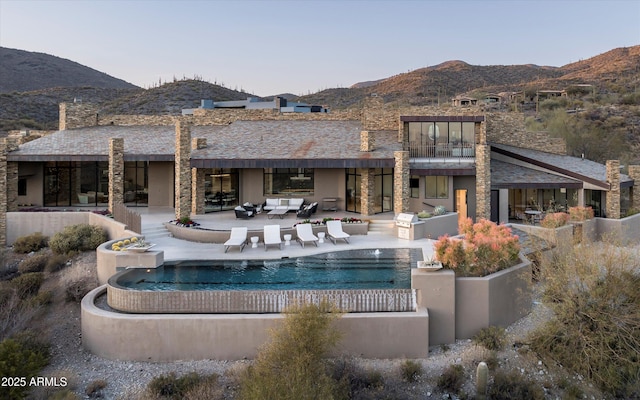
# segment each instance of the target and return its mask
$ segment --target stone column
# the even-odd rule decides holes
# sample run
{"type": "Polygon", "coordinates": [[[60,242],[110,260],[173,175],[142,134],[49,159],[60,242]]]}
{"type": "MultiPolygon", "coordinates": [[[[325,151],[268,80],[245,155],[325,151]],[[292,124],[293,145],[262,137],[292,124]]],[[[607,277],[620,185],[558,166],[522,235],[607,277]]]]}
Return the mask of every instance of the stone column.
{"type": "Polygon", "coordinates": [[[396,215],[400,213],[407,212],[409,209],[410,189],[409,184],[410,177],[409,158],[409,151],[395,151],[394,154],[395,163],[394,172],[394,212],[396,215]]]}
{"type": "Polygon", "coordinates": [[[109,143],[109,200],[108,207],[110,212],[113,212],[115,204],[124,204],[124,173],[125,169],[124,162],[124,139],[120,138],[110,138],[109,143]]]}
{"type": "Polygon", "coordinates": [[[189,217],[191,212],[191,181],[192,177],[190,164],[191,142],[191,132],[188,118],[180,118],[176,120],[175,136],[176,134],[175,147],[175,211],[176,219],[180,219],[184,217],[189,217]]]}
{"type": "Polygon", "coordinates": [[[360,151],[363,152],[370,152],[375,150],[375,137],[373,133],[374,132],[365,131],[361,131],[360,136],[360,151]]]}
{"type": "Polygon", "coordinates": [[[13,212],[18,211],[18,182],[19,178],[18,169],[18,162],[7,162],[7,176],[6,180],[7,206],[7,212],[13,212]]]}
{"type": "Polygon", "coordinates": [[[621,196],[620,185],[620,164],[619,160],[606,160],[606,169],[607,181],[610,185],[610,189],[606,194],[606,218],[618,219],[621,217],[620,208],[620,200],[621,196]]]}
{"type": "MultiPolygon", "coordinates": [[[[204,214],[205,196],[205,169],[201,168],[191,168],[192,192],[191,194],[192,198],[191,210],[192,214],[204,214]]],[[[207,143],[206,138],[192,138],[191,145],[192,150],[202,149],[207,147],[207,143]]]]}
{"type": "Polygon", "coordinates": [[[630,189],[630,208],[640,209],[640,165],[629,165],[629,175],[634,181],[634,185],[630,189]]]}
{"type": "Polygon", "coordinates": [[[367,216],[375,214],[375,208],[374,210],[375,200],[375,184],[374,169],[370,168],[363,168],[361,171],[361,216],[367,216]]]}
{"type": "Polygon", "coordinates": [[[489,220],[491,216],[491,206],[490,202],[491,198],[491,183],[490,160],[490,146],[483,144],[476,144],[476,155],[476,221],[480,219],[485,219],[489,220]]]}

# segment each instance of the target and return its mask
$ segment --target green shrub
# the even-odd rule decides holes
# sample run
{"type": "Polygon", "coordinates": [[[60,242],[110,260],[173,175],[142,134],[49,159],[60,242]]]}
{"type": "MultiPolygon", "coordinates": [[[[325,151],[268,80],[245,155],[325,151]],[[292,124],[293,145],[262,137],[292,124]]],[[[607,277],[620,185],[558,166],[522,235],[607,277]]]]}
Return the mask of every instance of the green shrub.
{"type": "Polygon", "coordinates": [[[246,370],[240,381],[240,399],[311,399],[332,399],[339,390],[339,384],[331,377],[329,365],[326,358],[330,349],[336,345],[340,337],[340,333],[333,323],[339,314],[330,311],[334,310],[326,301],[319,305],[309,304],[291,307],[286,313],[281,325],[272,332],[272,340],[261,349],[253,365],[246,370]]]}
{"type": "Polygon", "coordinates": [[[24,236],[17,238],[13,245],[13,251],[16,253],[25,253],[35,252],[43,248],[47,247],[49,238],[45,236],[40,232],[37,232],[30,235],[24,236]]]}
{"type": "Polygon", "coordinates": [[[23,299],[36,294],[44,281],[44,276],[42,272],[34,272],[30,273],[23,274],[15,278],[10,281],[11,285],[16,291],[17,294],[23,299]]]}
{"type": "Polygon", "coordinates": [[[40,372],[49,362],[50,355],[48,345],[40,342],[31,335],[22,335],[12,339],[6,339],[0,342],[0,377],[25,377],[27,386],[14,386],[1,388],[7,393],[5,398],[14,399],[19,399],[24,397],[29,389],[28,382],[30,378],[39,375],[40,372]]]}
{"type": "Polygon", "coordinates": [[[451,364],[443,371],[442,375],[438,378],[437,382],[437,386],[440,390],[449,392],[458,393],[462,387],[464,383],[464,370],[462,365],[456,364],[451,364]]]}
{"type": "Polygon", "coordinates": [[[488,398],[495,400],[509,400],[516,399],[539,400],[544,400],[544,391],[541,386],[532,381],[529,381],[518,372],[513,371],[505,374],[502,370],[495,374],[493,384],[489,386],[488,398]]]}
{"type": "Polygon", "coordinates": [[[411,360],[406,360],[401,364],[400,369],[401,375],[404,380],[411,383],[417,381],[424,371],[421,363],[411,360]]]}
{"type": "Polygon", "coordinates": [[[18,268],[19,272],[23,274],[33,272],[43,272],[47,263],[49,258],[47,254],[41,253],[30,256],[25,259],[19,264],[18,268]]]}
{"type": "Polygon", "coordinates": [[[506,333],[504,328],[497,326],[492,326],[485,328],[481,329],[473,338],[473,342],[477,345],[484,346],[487,350],[496,351],[502,350],[505,344],[506,340],[506,333]]]}
{"type": "Polygon", "coordinates": [[[69,257],[67,255],[59,254],[54,254],[49,257],[45,266],[45,271],[49,273],[53,273],[61,270],[68,266],[69,257]]]}
{"type": "Polygon", "coordinates": [[[94,250],[108,239],[106,231],[102,228],[98,226],[86,224],[66,226],[62,231],[57,233],[52,236],[49,242],[49,246],[55,254],[72,254],[76,252],[89,251],[94,250]]]}

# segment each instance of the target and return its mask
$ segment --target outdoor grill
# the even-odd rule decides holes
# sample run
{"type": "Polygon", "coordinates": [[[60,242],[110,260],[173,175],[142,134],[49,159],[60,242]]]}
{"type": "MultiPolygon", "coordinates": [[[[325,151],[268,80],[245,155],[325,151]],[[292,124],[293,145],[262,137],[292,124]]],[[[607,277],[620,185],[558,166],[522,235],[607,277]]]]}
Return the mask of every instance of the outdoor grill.
{"type": "Polygon", "coordinates": [[[396,218],[396,222],[398,238],[410,240],[411,238],[411,225],[419,221],[416,215],[411,213],[399,213],[396,218]]]}
{"type": "Polygon", "coordinates": [[[406,228],[410,228],[412,223],[418,222],[418,219],[416,215],[412,213],[399,213],[397,217],[396,218],[396,226],[399,227],[406,228]]]}

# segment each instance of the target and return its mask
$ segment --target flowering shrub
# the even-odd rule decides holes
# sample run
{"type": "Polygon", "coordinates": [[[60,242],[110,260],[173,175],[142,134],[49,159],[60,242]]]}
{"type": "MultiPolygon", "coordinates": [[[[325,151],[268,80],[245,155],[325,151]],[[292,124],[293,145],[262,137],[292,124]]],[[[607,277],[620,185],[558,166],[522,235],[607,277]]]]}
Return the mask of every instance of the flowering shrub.
{"type": "Polygon", "coordinates": [[[575,207],[570,207],[569,210],[570,219],[573,221],[582,221],[594,218],[594,210],[590,207],[586,207],[579,206],[575,207]]]}
{"type": "Polygon", "coordinates": [[[485,276],[517,264],[520,247],[518,236],[511,233],[511,229],[503,225],[499,225],[487,220],[481,220],[474,224],[471,219],[467,218],[460,223],[459,229],[464,239],[451,238],[446,235],[439,238],[435,245],[435,254],[445,267],[455,270],[459,276],[485,276]]]}
{"type": "Polygon", "coordinates": [[[554,229],[563,226],[567,224],[569,220],[569,215],[565,213],[561,212],[555,213],[550,213],[546,215],[544,219],[540,223],[541,227],[554,229]]]}

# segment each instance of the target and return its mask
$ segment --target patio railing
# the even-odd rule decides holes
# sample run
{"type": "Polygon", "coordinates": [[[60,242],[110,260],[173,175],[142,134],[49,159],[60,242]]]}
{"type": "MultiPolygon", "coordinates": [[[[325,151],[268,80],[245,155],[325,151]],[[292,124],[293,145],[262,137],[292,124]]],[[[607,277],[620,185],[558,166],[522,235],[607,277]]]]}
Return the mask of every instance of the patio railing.
{"type": "Polygon", "coordinates": [[[432,145],[425,145],[418,142],[409,142],[408,149],[411,158],[434,158],[438,157],[449,158],[471,158],[475,157],[475,148],[467,144],[457,144],[447,143],[432,145]]]}
{"type": "Polygon", "coordinates": [[[128,230],[138,233],[142,233],[142,229],[141,216],[137,213],[129,208],[125,205],[121,203],[115,203],[113,209],[113,216],[115,221],[122,223],[126,225],[128,230]]]}

